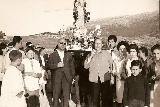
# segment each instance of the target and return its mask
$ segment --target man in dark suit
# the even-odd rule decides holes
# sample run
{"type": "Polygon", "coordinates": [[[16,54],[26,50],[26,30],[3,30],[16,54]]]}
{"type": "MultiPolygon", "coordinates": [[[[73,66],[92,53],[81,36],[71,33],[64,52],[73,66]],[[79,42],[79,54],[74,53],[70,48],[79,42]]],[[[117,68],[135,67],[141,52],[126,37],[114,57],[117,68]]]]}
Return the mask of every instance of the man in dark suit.
{"type": "Polygon", "coordinates": [[[58,107],[59,100],[61,97],[62,105],[64,107],[68,107],[69,105],[70,90],[73,78],[74,78],[75,73],[74,60],[71,53],[65,51],[66,47],[66,43],[65,39],[59,39],[58,41],[57,48],[49,57],[49,66],[51,70],[52,79],[53,85],[53,107],[58,107]]]}

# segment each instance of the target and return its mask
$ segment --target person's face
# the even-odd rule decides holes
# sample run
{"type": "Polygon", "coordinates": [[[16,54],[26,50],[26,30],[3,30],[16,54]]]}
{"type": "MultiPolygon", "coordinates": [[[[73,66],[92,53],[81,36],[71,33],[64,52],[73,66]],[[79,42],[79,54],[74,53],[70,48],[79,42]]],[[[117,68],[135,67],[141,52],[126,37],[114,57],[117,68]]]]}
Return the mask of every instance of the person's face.
{"type": "Polygon", "coordinates": [[[136,76],[143,70],[138,67],[140,66],[132,66],[131,69],[132,74],[135,76],[136,76]]]}
{"type": "Polygon", "coordinates": [[[103,45],[102,46],[102,41],[99,39],[98,38],[95,42],[95,50],[100,51],[101,50],[103,45]]]}
{"type": "Polygon", "coordinates": [[[153,55],[157,61],[158,60],[160,59],[160,50],[159,49],[155,49],[153,52],[153,55]]]}
{"type": "Polygon", "coordinates": [[[18,47],[21,48],[22,48],[22,40],[18,43],[18,47]]]}
{"type": "Polygon", "coordinates": [[[21,65],[22,59],[22,57],[17,59],[17,64],[18,66],[21,65]]]}
{"type": "Polygon", "coordinates": [[[119,53],[125,57],[127,56],[127,51],[125,46],[123,45],[122,44],[119,48],[119,53]]]}
{"type": "Polygon", "coordinates": [[[60,39],[58,43],[58,49],[63,50],[64,51],[66,47],[66,41],[64,39],[60,39]]]}
{"type": "Polygon", "coordinates": [[[139,57],[141,58],[145,57],[145,55],[140,49],[139,51],[139,57]]]}
{"type": "Polygon", "coordinates": [[[116,41],[115,43],[114,39],[110,39],[108,42],[109,48],[113,49],[116,45],[116,41]]]}
{"type": "Polygon", "coordinates": [[[7,52],[7,48],[3,49],[2,48],[3,54],[4,56],[7,52]]]}
{"type": "Polygon", "coordinates": [[[137,51],[134,49],[130,49],[130,56],[133,57],[137,57],[137,51]]]}
{"type": "Polygon", "coordinates": [[[124,50],[125,51],[126,51],[126,47],[123,45],[122,44],[119,48],[119,50],[122,54],[124,50]]]}
{"type": "Polygon", "coordinates": [[[32,50],[29,50],[26,54],[26,55],[29,59],[33,59],[35,54],[32,50]]]}

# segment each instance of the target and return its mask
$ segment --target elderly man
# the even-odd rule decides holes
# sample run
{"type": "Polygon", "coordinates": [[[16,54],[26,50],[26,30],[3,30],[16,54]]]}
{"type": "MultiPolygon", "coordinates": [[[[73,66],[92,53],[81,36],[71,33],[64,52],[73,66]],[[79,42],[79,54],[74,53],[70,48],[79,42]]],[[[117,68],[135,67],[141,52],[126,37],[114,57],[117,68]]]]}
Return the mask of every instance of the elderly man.
{"type": "Polygon", "coordinates": [[[58,107],[59,99],[60,98],[62,98],[62,106],[64,107],[68,107],[69,105],[70,90],[73,78],[74,78],[75,72],[74,61],[72,56],[71,53],[65,51],[66,47],[66,43],[65,39],[59,39],[58,42],[57,47],[53,53],[49,56],[49,66],[51,70],[52,79],[53,85],[53,98],[54,102],[53,107],[58,107]]]}
{"type": "Polygon", "coordinates": [[[112,90],[111,89],[110,81],[111,77],[111,73],[112,61],[113,63],[111,55],[107,50],[102,50],[102,40],[100,39],[96,39],[95,42],[95,48],[87,58],[84,63],[84,66],[87,70],[89,67],[89,79],[91,83],[91,88],[90,86],[91,92],[91,102],[90,107],[100,107],[100,98],[102,101],[102,107],[112,107],[112,98],[110,94],[112,90]],[[100,97],[101,95],[101,99],[100,97]]]}

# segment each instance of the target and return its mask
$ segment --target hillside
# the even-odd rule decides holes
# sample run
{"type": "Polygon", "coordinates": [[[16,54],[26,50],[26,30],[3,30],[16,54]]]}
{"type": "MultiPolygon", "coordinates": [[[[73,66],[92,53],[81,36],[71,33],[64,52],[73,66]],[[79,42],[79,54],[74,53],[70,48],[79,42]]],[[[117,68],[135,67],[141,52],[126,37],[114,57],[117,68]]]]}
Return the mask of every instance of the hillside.
{"type": "MultiPolygon", "coordinates": [[[[101,36],[105,38],[106,38],[111,34],[117,35],[119,41],[122,40],[126,40],[131,42],[135,41],[139,43],[140,45],[144,45],[148,47],[150,47],[157,43],[160,43],[159,26],[159,15],[157,11],[156,12],[150,13],[136,14],[138,15],[128,16],[115,17],[109,18],[99,19],[90,22],[86,25],[89,33],[92,30],[94,30],[96,25],[101,25],[102,32],[101,36]]],[[[38,44],[46,48],[53,48],[55,47],[57,38],[61,37],[60,36],[59,34],[55,33],[48,32],[44,32],[44,33],[37,34],[29,36],[23,37],[23,44],[24,44],[28,41],[33,42],[33,44],[38,45],[38,44]]],[[[71,36],[73,34],[67,34],[67,36],[71,36]]]]}
{"type": "Polygon", "coordinates": [[[124,16],[109,18],[99,19],[91,22],[87,24],[87,29],[92,29],[97,25],[101,25],[102,27],[102,36],[108,35],[107,34],[108,31],[110,34],[114,34],[118,36],[134,37],[142,35],[147,35],[153,37],[160,37],[159,34],[159,15],[158,11],[155,12],[151,13],[147,13],[139,14],[131,16],[124,16]]]}

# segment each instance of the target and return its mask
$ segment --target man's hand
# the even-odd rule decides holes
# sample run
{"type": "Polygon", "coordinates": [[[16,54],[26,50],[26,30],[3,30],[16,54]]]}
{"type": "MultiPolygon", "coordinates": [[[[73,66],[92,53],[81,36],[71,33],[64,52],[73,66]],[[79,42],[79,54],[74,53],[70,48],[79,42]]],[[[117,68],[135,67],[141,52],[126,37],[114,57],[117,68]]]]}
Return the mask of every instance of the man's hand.
{"type": "Polygon", "coordinates": [[[96,51],[94,49],[91,53],[91,57],[93,57],[95,55],[96,51]]]}
{"type": "Polygon", "coordinates": [[[154,74],[152,77],[152,80],[155,80],[156,78],[156,76],[154,74]]]}
{"type": "Polygon", "coordinates": [[[59,62],[57,66],[58,67],[64,67],[64,64],[61,62],[59,62]]]}
{"type": "Polygon", "coordinates": [[[97,52],[94,50],[92,50],[90,55],[89,55],[87,59],[87,63],[89,63],[95,54],[97,52]]]}
{"type": "Polygon", "coordinates": [[[20,98],[21,98],[24,92],[25,91],[20,91],[22,92],[19,92],[16,96],[20,98]]]}

